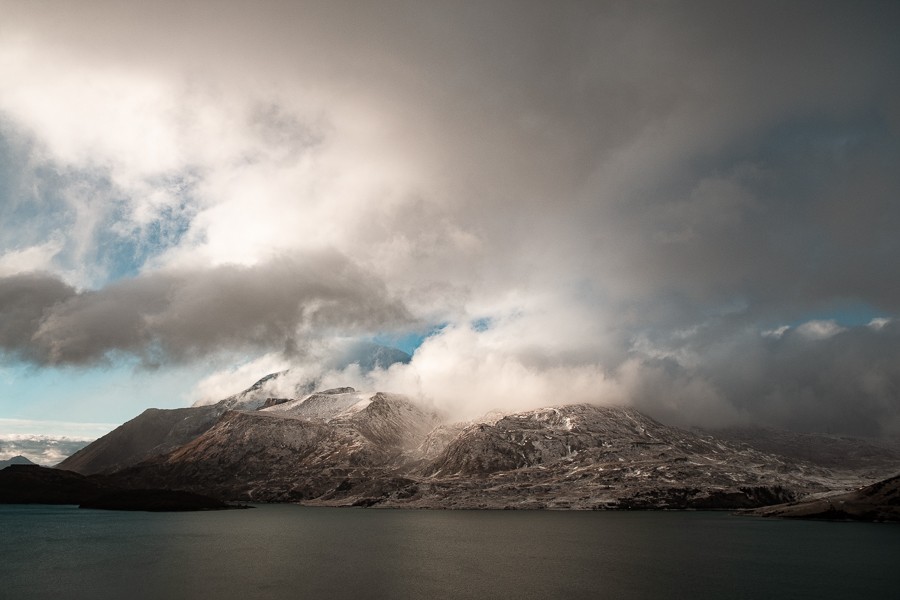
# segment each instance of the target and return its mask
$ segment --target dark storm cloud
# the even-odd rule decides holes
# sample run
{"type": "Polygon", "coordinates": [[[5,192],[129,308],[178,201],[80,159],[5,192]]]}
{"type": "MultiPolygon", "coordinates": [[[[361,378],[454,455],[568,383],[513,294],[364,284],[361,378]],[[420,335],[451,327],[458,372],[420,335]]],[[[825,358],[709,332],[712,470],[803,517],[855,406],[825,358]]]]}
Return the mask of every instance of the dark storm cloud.
{"type": "Polygon", "coordinates": [[[60,303],[75,296],[75,289],[51,275],[43,274],[19,274],[0,279],[0,348],[17,354],[28,359],[38,359],[40,352],[31,345],[31,339],[40,326],[47,310],[60,303]]]}
{"type": "Polygon", "coordinates": [[[710,378],[719,384],[736,406],[755,419],[793,429],[863,435],[900,434],[900,323],[892,322],[879,329],[867,326],[849,328],[825,339],[811,339],[798,330],[789,331],[781,338],[765,339],[761,348],[748,347],[726,364],[711,357],[704,367],[710,378]]]}
{"type": "Polygon", "coordinates": [[[630,369],[638,376],[629,381],[630,393],[636,405],[666,421],[687,425],[721,426],[737,423],[754,423],[791,429],[869,436],[900,433],[900,324],[896,321],[842,328],[834,322],[813,322],[764,334],[734,323],[707,325],[706,330],[682,338],[679,343],[657,343],[657,348],[666,346],[666,351],[657,357],[642,355],[620,371],[620,376],[630,369]]]}
{"type": "Polygon", "coordinates": [[[402,304],[388,297],[383,284],[334,253],[273,260],[253,267],[223,266],[193,271],[186,270],[150,273],[109,285],[103,289],[78,292],[49,274],[19,275],[0,279],[0,345],[8,353],[33,363],[87,365],[103,361],[116,352],[139,357],[147,363],[182,361],[210,354],[253,347],[296,352],[306,337],[364,332],[403,324],[411,319],[402,304]]]}

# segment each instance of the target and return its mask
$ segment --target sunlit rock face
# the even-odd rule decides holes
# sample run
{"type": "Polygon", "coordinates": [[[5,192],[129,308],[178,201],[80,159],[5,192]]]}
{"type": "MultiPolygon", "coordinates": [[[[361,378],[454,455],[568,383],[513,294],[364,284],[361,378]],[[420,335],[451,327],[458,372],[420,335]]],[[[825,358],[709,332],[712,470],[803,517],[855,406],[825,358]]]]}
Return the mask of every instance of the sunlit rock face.
{"type": "MultiPolygon", "coordinates": [[[[358,404],[360,409],[367,403],[367,396],[349,387],[327,389],[311,395],[319,380],[301,377],[289,370],[267,374],[248,388],[214,403],[178,409],[149,409],[61,462],[58,467],[84,474],[109,473],[127,468],[149,459],[168,453],[193,440],[208,430],[229,410],[251,411],[262,410],[309,418],[332,418],[358,404]]],[[[334,364],[341,368],[354,363],[363,372],[409,361],[411,356],[399,350],[371,343],[361,343],[353,346],[334,364]]]]}
{"type": "Polygon", "coordinates": [[[424,439],[441,421],[435,413],[424,410],[403,396],[383,393],[365,394],[346,388],[311,394],[305,398],[257,411],[228,411],[207,431],[181,448],[122,471],[116,476],[132,484],[168,485],[195,490],[203,489],[215,496],[263,501],[294,501],[315,499],[334,491],[350,479],[382,481],[406,472],[421,462],[417,450],[424,439]]]}

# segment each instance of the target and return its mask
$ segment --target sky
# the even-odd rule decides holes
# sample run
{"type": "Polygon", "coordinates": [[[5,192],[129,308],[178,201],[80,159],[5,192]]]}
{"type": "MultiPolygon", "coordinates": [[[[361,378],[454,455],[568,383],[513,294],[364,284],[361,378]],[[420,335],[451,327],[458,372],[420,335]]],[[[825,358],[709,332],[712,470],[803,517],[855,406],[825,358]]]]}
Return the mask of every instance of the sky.
{"type": "Polygon", "coordinates": [[[669,424],[710,427],[754,425],[867,436],[900,435],[900,23],[900,4],[891,1],[689,2],[464,1],[50,2],[0,0],[0,430],[0,435],[98,435],[150,407],[172,408],[219,400],[280,369],[321,374],[325,383],[406,393],[459,418],[568,402],[629,404],[669,424]],[[411,363],[367,373],[335,367],[335,357],[365,340],[393,344],[413,354],[411,363]]]}

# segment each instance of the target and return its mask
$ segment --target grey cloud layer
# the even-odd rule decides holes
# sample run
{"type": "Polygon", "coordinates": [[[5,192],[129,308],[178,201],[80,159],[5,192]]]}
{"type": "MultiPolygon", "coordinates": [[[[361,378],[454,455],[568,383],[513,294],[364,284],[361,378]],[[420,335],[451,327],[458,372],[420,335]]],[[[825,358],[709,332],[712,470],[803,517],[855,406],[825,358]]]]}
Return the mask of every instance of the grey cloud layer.
{"type": "Polygon", "coordinates": [[[385,326],[400,327],[411,319],[402,303],[389,298],[382,283],[363,272],[338,254],[322,254],[295,259],[279,259],[253,267],[222,266],[203,270],[151,273],[114,283],[102,289],[79,292],[50,274],[21,274],[0,279],[0,348],[11,354],[41,364],[89,364],[102,361],[115,352],[138,356],[148,363],[181,361],[229,350],[276,347],[289,354],[301,352],[306,339],[331,334],[362,334],[385,326]]]}
{"type": "Polygon", "coordinates": [[[709,326],[709,330],[681,339],[679,344],[669,344],[666,351],[655,356],[640,356],[630,384],[633,402],[664,420],[689,425],[720,426],[738,423],[754,423],[800,430],[871,436],[900,434],[900,323],[893,321],[881,326],[835,327],[835,334],[824,337],[810,336],[802,327],[789,329],[781,335],[761,335],[755,330],[721,324],[709,326]]]}
{"type": "Polygon", "coordinates": [[[190,276],[151,274],[79,294],[52,278],[4,279],[0,341],[7,350],[39,362],[91,363],[113,349],[152,358],[157,352],[179,359],[229,345],[283,348],[299,325],[387,330],[407,318],[397,296],[416,318],[459,325],[487,316],[493,325],[475,337],[437,335],[434,369],[468,353],[497,368],[467,381],[468,362],[446,377],[498,393],[522,391],[488,385],[521,367],[530,385],[605,374],[619,384],[616,395],[673,420],[707,422],[747,419],[785,425],[873,432],[896,426],[900,409],[895,327],[851,329],[826,339],[807,339],[793,329],[780,339],[760,335],[766,330],[852,309],[870,316],[900,316],[900,69],[900,5],[892,2],[497,2],[290,2],[130,5],[106,2],[53,7],[60,17],[50,21],[37,3],[13,3],[9,12],[17,24],[84,63],[159,76],[184,93],[183,120],[192,123],[224,106],[254,106],[253,123],[223,119],[222,135],[249,129],[223,167],[200,151],[185,150],[174,166],[196,173],[194,219],[167,260],[241,242],[240,218],[251,208],[272,246],[307,238],[337,249],[376,280],[354,275],[355,286],[335,282],[327,265],[317,271],[335,286],[320,290],[306,265],[295,283],[273,287],[277,267],[195,269],[190,276]],[[223,200],[246,175],[256,199],[228,204],[223,200]],[[377,176],[357,187],[332,184],[374,171],[377,176]],[[328,157],[305,172],[294,163],[328,157]],[[337,309],[309,308],[324,297],[337,309]]]}

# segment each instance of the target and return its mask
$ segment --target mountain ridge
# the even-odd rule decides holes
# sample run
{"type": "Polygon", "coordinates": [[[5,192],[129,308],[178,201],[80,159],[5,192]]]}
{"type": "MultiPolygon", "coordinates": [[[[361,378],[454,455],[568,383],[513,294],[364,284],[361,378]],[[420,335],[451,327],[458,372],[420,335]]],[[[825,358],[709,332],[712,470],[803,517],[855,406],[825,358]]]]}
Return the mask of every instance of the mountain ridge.
{"type": "Polygon", "coordinates": [[[430,508],[750,508],[850,490],[884,476],[900,456],[888,447],[846,439],[837,451],[829,445],[829,438],[778,433],[755,436],[751,430],[729,430],[719,436],[700,430],[685,430],[663,424],[633,408],[584,403],[558,405],[508,413],[492,412],[479,419],[455,423],[413,399],[389,392],[363,392],[347,386],[313,391],[290,379],[290,371],[279,371],[257,380],[253,385],[214,404],[169,410],[149,409],[58,465],[85,474],[101,474],[116,486],[127,488],[164,488],[189,491],[237,501],[296,502],[319,505],[430,508]],[[841,452],[851,457],[844,466],[839,463],[841,452]]]}
{"type": "Polygon", "coordinates": [[[523,411],[480,422],[451,426],[402,395],[373,393],[357,411],[341,413],[348,401],[342,393],[309,395],[306,400],[333,399],[337,406],[328,418],[303,416],[292,410],[227,411],[216,424],[193,441],[165,455],[157,456],[112,475],[122,485],[149,487],[168,486],[240,501],[297,502],[321,505],[438,508],[744,508],[797,500],[804,496],[852,486],[858,480],[806,462],[794,460],[662,424],[631,408],[576,404],[523,411]]]}

